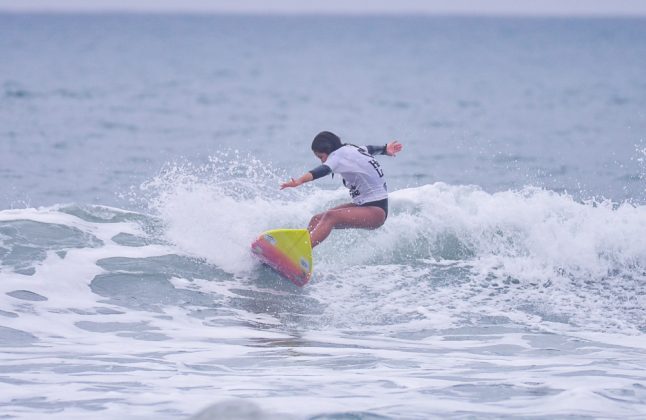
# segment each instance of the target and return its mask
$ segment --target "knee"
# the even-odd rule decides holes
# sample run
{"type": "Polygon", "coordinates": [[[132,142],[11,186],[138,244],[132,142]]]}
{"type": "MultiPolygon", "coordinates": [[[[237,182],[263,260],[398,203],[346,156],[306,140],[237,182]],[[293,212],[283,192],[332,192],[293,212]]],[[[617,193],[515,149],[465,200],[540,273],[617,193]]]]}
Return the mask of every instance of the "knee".
{"type": "Polygon", "coordinates": [[[336,222],[336,218],[334,214],[334,212],[329,211],[325,211],[325,212],[317,214],[311,219],[310,224],[316,224],[323,223],[330,224],[328,223],[335,224],[336,222]]]}
{"type": "Polygon", "coordinates": [[[315,225],[317,225],[322,219],[325,214],[326,213],[321,213],[314,215],[311,219],[309,223],[310,226],[315,225]]]}

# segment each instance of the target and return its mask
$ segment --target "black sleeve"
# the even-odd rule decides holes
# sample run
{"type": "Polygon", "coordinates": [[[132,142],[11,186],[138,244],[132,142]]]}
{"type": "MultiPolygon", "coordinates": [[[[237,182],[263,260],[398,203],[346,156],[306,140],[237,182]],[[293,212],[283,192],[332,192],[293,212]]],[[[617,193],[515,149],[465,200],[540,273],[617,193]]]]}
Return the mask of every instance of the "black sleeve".
{"type": "Polygon", "coordinates": [[[317,179],[332,173],[332,172],[331,168],[326,165],[321,165],[309,171],[312,175],[313,179],[317,179]]]}
{"type": "Polygon", "coordinates": [[[379,154],[386,155],[387,145],[379,146],[374,146],[368,145],[370,146],[366,146],[368,153],[372,155],[379,154]]]}

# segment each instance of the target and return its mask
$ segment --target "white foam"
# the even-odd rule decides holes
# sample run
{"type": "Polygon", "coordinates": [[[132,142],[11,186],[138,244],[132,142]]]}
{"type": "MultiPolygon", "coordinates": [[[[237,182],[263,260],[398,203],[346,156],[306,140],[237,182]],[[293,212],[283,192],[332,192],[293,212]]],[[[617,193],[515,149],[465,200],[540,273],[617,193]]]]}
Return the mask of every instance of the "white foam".
{"type": "MultiPolygon", "coordinates": [[[[315,249],[314,292],[318,280],[335,284],[336,290],[323,286],[319,299],[330,304],[329,323],[345,312],[344,307],[360,299],[370,310],[353,312],[353,322],[375,323],[391,318],[414,319],[426,311],[436,311],[424,299],[442,307],[453,300],[453,310],[435,314],[435,318],[442,321],[462,319],[476,301],[486,310],[518,321],[547,326],[554,322],[593,324],[604,330],[638,331],[640,308],[646,305],[643,295],[646,261],[646,206],[606,201],[578,202],[568,194],[530,187],[516,191],[486,192],[476,186],[458,186],[436,183],[392,192],[390,196],[390,214],[385,226],[373,231],[355,230],[334,231],[328,240],[315,249]],[[432,286],[434,274],[445,264],[457,264],[457,285],[444,289],[432,286]],[[397,302],[392,308],[382,302],[386,295],[397,302]]],[[[312,214],[348,200],[344,189],[325,190],[312,183],[297,189],[278,191],[282,173],[254,159],[237,156],[214,157],[207,165],[175,165],[168,168],[144,187],[152,209],[158,213],[166,225],[166,235],[178,252],[201,257],[233,274],[247,276],[256,263],[249,254],[249,244],[263,230],[281,227],[305,227],[312,214]]]]}
{"type": "Polygon", "coordinates": [[[165,221],[167,238],[183,252],[204,258],[226,271],[237,274],[247,272],[256,264],[249,252],[251,242],[263,231],[274,228],[299,228],[307,225],[321,192],[310,187],[299,191],[279,191],[280,178],[277,171],[264,167],[261,163],[250,158],[237,157],[241,164],[215,157],[206,166],[180,165],[170,167],[143,188],[151,194],[149,205],[165,221]],[[308,198],[307,194],[314,194],[308,198]]]}
{"type": "MultiPolygon", "coordinates": [[[[544,246],[530,238],[542,234],[557,235],[581,216],[574,210],[559,223],[545,223],[542,230],[525,224],[532,218],[506,209],[506,219],[494,214],[497,203],[523,209],[523,193],[488,194],[475,188],[437,184],[393,193],[391,218],[383,228],[373,232],[355,231],[337,232],[325,244],[313,283],[298,291],[264,289],[260,279],[232,280],[171,278],[174,287],[211,294],[226,312],[203,319],[191,315],[191,306],[165,305],[161,313],[115,306],[90,291],[90,281],[103,271],[96,261],[112,257],[142,258],[189,252],[203,256],[209,235],[240,235],[238,228],[211,220],[209,209],[249,211],[262,221],[247,219],[251,230],[280,221],[305,224],[310,213],[341,198],[342,191],[305,190],[304,195],[291,195],[272,210],[273,200],[265,196],[213,198],[212,194],[225,191],[199,181],[194,185],[171,189],[159,207],[169,229],[165,234],[181,245],[122,246],[110,239],[118,232],[142,233],[136,222],[93,223],[53,210],[29,210],[0,214],[1,220],[32,220],[75,227],[104,241],[102,247],[69,249],[64,257],[50,251],[31,277],[3,271],[0,286],[0,307],[20,316],[0,318],[3,326],[28,332],[39,339],[34,345],[3,352],[0,364],[19,368],[11,377],[30,385],[8,384],[3,388],[5,400],[14,402],[3,412],[21,418],[85,418],[90,406],[103,408],[98,417],[147,418],[168,415],[168,409],[182,418],[221,398],[251,398],[267,414],[314,416],[324,413],[370,412],[397,417],[421,418],[430,413],[450,415],[467,410],[483,415],[500,416],[639,415],[641,366],[634,361],[643,359],[644,335],[625,336],[633,326],[620,305],[611,312],[612,296],[591,305],[596,289],[570,287],[568,282],[555,282],[550,288],[532,287],[529,282],[542,272],[534,272],[515,287],[500,291],[486,284],[486,273],[512,272],[512,267],[545,262],[544,272],[554,273],[558,254],[518,252],[544,246]],[[261,305],[253,306],[257,313],[228,305],[228,300],[263,292],[286,304],[302,298],[320,304],[322,312],[302,321],[281,319],[281,314],[263,313],[261,305]],[[136,340],[119,329],[103,332],[78,328],[78,322],[142,324],[166,338],[159,341],[136,340]],[[570,323],[550,322],[519,307],[540,301],[561,303],[566,310],[585,312],[570,323]],[[469,249],[458,259],[435,254],[451,233],[469,249]],[[49,300],[29,303],[5,294],[18,289],[41,294],[49,300]],[[490,332],[478,326],[482,316],[504,318],[501,329],[490,332]],[[598,328],[604,317],[626,322],[607,331],[598,328]],[[182,232],[182,217],[194,220],[205,228],[182,232]],[[114,313],[93,312],[96,307],[115,309],[114,313]],[[515,233],[497,240],[497,230],[515,233]],[[184,198],[189,204],[176,206],[173,198],[184,198]],[[549,344],[551,339],[561,340],[565,344],[549,344]],[[486,242],[487,234],[499,243],[486,242]],[[612,399],[615,391],[624,399],[612,399]]],[[[563,196],[538,191],[528,196],[544,207],[533,214],[549,215],[562,206],[593,214],[587,218],[630,223],[642,216],[633,210],[576,203],[563,196]]],[[[605,229],[604,234],[628,235],[629,229],[605,229]]],[[[640,249],[641,244],[625,241],[629,253],[640,249]]],[[[584,231],[595,224],[574,223],[584,231]]],[[[592,272],[597,263],[578,272],[592,272]]],[[[623,261],[610,259],[621,270],[623,261]]]]}
{"type": "Polygon", "coordinates": [[[391,193],[394,212],[400,210],[404,218],[400,223],[395,215],[392,225],[396,224],[401,237],[428,238],[432,241],[447,235],[453,235],[476,259],[496,257],[507,275],[544,279],[564,270],[570,273],[600,277],[615,269],[630,269],[636,265],[646,267],[646,226],[646,207],[627,204],[616,205],[608,201],[580,203],[568,195],[529,187],[519,191],[507,191],[490,194],[474,187],[454,186],[438,183],[391,193]]]}

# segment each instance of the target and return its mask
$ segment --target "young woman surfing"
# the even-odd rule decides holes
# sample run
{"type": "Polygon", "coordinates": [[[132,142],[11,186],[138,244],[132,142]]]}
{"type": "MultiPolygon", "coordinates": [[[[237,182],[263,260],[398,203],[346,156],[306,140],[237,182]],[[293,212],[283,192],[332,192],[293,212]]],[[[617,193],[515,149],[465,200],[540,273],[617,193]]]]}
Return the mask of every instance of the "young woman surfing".
{"type": "Polygon", "coordinates": [[[382,146],[369,146],[361,147],[350,144],[343,144],[338,136],[330,132],[325,131],[318,134],[314,139],[311,147],[313,152],[321,161],[322,165],[318,166],[297,179],[293,179],[281,185],[281,189],[295,187],[330,174],[338,173],[342,176],[344,185],[349,188],[352,202],[338,206],[312,217],[308,226],[313,247],[319,244],[326,239],[333,229],[354,228],[375,229],[384,224],[388,214],[388,193],[383,171],[373,155],[378,154],[394,156],[402,150],[402,145],[396,141],[391,142],[382,146]]]}

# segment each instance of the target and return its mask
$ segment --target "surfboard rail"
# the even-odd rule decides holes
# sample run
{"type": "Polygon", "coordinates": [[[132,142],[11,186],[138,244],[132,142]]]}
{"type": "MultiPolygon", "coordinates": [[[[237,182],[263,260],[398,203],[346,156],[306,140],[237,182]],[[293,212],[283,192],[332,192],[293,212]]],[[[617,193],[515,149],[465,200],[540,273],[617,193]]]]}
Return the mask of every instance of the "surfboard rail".
{"type": "Polygon", "coordinates": [[[264,232],[252,243],[251,248],[252,252],[259,260],[273,269],[296,285],[300,287],[304,286],[310,280],[313,268],[311,242],[309,232],[305,229],[275,229],[264,232]]]}

